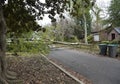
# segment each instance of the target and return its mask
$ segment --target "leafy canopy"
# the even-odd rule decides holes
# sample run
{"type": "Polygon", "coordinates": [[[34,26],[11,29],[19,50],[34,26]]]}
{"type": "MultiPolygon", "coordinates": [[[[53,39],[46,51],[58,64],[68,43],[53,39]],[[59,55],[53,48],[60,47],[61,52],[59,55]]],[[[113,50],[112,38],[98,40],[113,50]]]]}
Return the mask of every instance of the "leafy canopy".
{"type": "MultiPolygon", "coordinates": [[[[84,30],[84,23],[85,23],[84,19],[83,14],[85,15],[87,19],[86,22],[87,24],[86,25],[88,29],[87,28],[88,32],[89,33],[90,33],[91,27],[91,23],[92,19],[91,18],[90,11],[94,4],[95,4],[95,0],[72,0],[72,6],[71,11],[71,15],[75,18],[76,22],[76,23],[79,27],[79,30],[77,27],[76,31],[80,31],[79,32],[84,30]]],[[[77,35],[77,32],[76,33],[77,35]]]]}
{"type": "Polygon", "coordinates": [[[8,4],[4,4],[4,1],[6,0],[2,0],[2,4],[4,11],[4,16],[5,16],[8,27],[8,31],[10,32],[14,32],[18,34],[18,33],[27,32],[30,30],[35,30],[41,27],[36,23],[36,20],[42,20],[45,14],[49,14],[49,18],[50,18],[52,22],[54,22],[57,20],[53,17],[57,14],[62,18],[64,18],[63,14],[64,10],[68,10],[66,9],[68,8],[66,4],[69,2],[66,0],[45,0],[45,3],[44,3],[39,0],[8,0],[8,4]]]}
{"type": "Polygon", "coordinates": [[[119,26],[120,26],[120,0],[112,0],[110,6],[108,10],[109,14],[109,17],[108,22],[112,24],[114,27],[119,26]]]}

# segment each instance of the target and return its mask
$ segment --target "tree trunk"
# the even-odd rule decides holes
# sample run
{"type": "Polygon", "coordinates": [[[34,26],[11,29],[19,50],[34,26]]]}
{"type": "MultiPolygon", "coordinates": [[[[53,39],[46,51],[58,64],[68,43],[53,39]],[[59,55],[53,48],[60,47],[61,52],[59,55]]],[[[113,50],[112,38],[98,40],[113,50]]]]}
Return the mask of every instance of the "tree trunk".
{"type": "Polygon", "coordinates": [[[6,27],[7,29],[6,23],[4,18],[2,9],[2,5],[0,3],[0,84],[12,84],[10,83],[14,84],[13,83],[13,79],[15,81],[14,82],[17,80],[15,80],[14,79],[16,79],[15,74],[16,73],[11,72],[7,70],[7,65],[5,57],[6,59],[5,51],[6,53],[6,27]]]}
{"type": "Polygon", "coordinates": [[[7,81],[5,81],[5,77],[6,65],[5,58],[6,44],[6,40],[5,42],[6,36],[5,38],[6,30],[6,25],[3,15],[2,7],[0,4],[0,84],[4,84],[3,83],[7,84],[7,81]]]}
{"type": "Polygon", "coordinates": [[[84,25],[85,36],[84,34],[85,43],[88,44],[87,35],[87,26],[86,17],[84,13],[83,13],[84,25]]]}

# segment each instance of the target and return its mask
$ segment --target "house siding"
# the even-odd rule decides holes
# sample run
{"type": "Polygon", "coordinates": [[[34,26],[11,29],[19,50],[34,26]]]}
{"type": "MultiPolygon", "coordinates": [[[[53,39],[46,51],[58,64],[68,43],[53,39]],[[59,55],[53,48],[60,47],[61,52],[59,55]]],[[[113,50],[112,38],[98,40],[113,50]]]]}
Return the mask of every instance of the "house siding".
{"type": "Polygon", "coordinates": [[[111,41],[112,39],[112,34],[115,34],[115,39],[113,40],[119,41],[120,39],[120,35],[113,29],[108,35],[108,40],[111,41]]]}
{"type": "Polygon", "coordinates": [[[102,31],[101,33],[100,31],[100,40],[103,41],[107,41],[108,39],[108,35],[106,31],[102,31]]]}

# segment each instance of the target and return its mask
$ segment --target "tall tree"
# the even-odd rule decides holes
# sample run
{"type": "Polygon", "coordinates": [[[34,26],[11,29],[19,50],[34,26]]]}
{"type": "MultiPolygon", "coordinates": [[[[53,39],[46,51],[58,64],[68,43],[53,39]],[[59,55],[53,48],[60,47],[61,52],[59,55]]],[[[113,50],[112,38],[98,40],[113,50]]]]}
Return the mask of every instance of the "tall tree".
{"type": "Polygon", "coordinates": [[[92,9],[93,17],[94,17],[93,22],[93,27],[96,31],[100,31],[102,27],[102,17],[101,19],[100,14],[102,10],[103,9],[101,9],[96,5],[98,4],[95,4],[92,9]]]}
{"type": "Polygon", "coordinates": [[[109,9],[108,7],[109,19],[107,21],[113,25],[114,27],[119,26],[120,26],[120,0],[111,0],[111,3],[109,9]]]}
{"type": "Polygon", "coordinates": [[[55,40],[65,41],[66,38],[66,40],[69,39],[73,34],[74,30],[73,26],[75,25],[74,21],[71,20],[73,19],[63,19],[61,18],[56,24],[55,33],[56,37],[55,35],[56,39],[55,40]]]}
{"type": "MultiPolygon", "coordinates": [[[[75,35],[76,35],[78,39],[83,39],[84,37],[83,38],[84,34],[83,36],[84,32],[83,34],[84,30],[84,20],[82,15],[78,16],[79,17],[76,16],[74,20],[75,20],[76,23],[75,32],[76,30],[75,35]],[[77,34],[77,32],[78,32],[78,33],[77,34]]],[[[85,13],[87,14],[85,15],[87,19],[86,22],[87,26],[87,30],[88,36],[91,32],[91,22],[92,20],[90,12],[87,12],[89,13],[85,13]]]]}
{"type": "Polygon", "coordinates": [[[30,30],[28,29],[30,28],[26,29],[28,27],[26,27],[27,25],[23,22],[28,23],[32,20],[33,20],[33,17],[30,16],[34,16],[34,20],[37,19],[42,19],[42,16],[44,16],[44,14],[49,14],[49,19],[50,17],[52,22],[56,21],[54,17],[56,13],[57,14],[60,14],[62,16],[63,11],[64,13],[64,9],[67,9],[66,6],[67,1],[65,0],[45,0],[45,3],[40,2],[40,0],[8,0],[8,4],[5,4],[5,0],[0,0],[0,84],[13,84],[11,79],[15,79],[16,78],[11,76],[13,76],[13,73],[10,73],[7,69],[7,64],[5,60],[6,44],[6,31],[7,27],[6,23],[7,20],[8,22],[8,26],[10,31],[20,31],[18,30],[22,31],[23,33],[24,29],[21,30],[21,27],[24,27],[26,31],[27,30],[30,30]],[[6,17],[6,22],[5,20],[4,17],[3,12],[4,6],[8,6],[8,9],[10,8],[10,10],[5,10],[4,15],[7,12],[8,14],[8,16],[5,15],[6,17]],[[23,16],[26,16],[27,12],[30,18],[26,18],[30,21],[25,21],[27,20],[23,18],[25,17],[23,16]],[[10,19],[11,19],[13,23],[10,23],[10,19]],[[49,8],[48,9],[46,12],[45,8],[49,8]],[[13,13],[14,17],[12,15],[13,13]],[[12,25],[14,26],[9,26],[12,25]],[[17,26],[18,25],[20,26],[17,26]],[[13,28],[14,27],[16,28],[13,28]]]}
{"type": "Polygon", "coordinates": [[[92,6],[94,5],[95,1],[96,0],[72,0],[72,4],[71,2],[72,5],[71,10],[72,8],[71,14],[79,20],[79,18],[80,20],[82,16],[82,20],[77,22],[82,23],[83,21],[84,33],[85,43],[87,44],[88,43],[87,40],[87,33],[88,35],[87,30],[87,16],[85,15],[89,14],[89,12],[92,6]]]}

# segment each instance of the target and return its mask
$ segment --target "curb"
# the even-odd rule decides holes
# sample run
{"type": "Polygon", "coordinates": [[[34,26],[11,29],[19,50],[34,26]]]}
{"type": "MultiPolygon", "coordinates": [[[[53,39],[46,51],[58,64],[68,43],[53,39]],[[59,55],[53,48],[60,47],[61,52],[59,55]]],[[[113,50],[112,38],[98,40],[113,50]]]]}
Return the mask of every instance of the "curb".
{"type": "Polygon", "coordinates": [[[67,75],[76,81],[81,84],[85,84],[84,83],[74,76],[72,75],[67,71],[52,61],[48,59],[45,55],[41,54],[44,58],[54,65],[56,67],[66,74],[67,75]]]}

